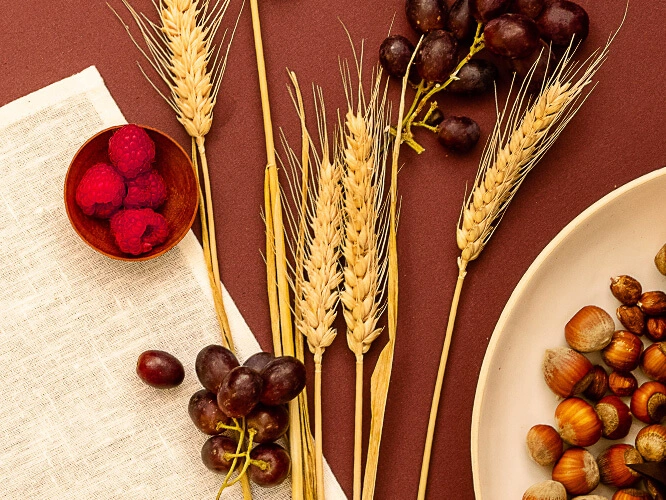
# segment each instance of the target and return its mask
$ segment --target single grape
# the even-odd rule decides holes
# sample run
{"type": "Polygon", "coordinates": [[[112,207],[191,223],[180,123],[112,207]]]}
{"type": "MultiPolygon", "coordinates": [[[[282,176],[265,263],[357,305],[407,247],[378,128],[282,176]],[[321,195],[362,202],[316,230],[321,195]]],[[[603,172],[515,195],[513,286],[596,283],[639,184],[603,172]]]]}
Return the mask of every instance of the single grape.
{"type": "Polygon", "coordinates": [[[420,77],[425,80],[431,82],[444,82],[449,78],[451,71],[455,68],[457,61],[457,43],[455,39],[449,32],[442,30],[435,30],[426,35],[418,52],[416,58],[416,66],[420,77]]]}
{"type": "Polygon", "coordinates": [[[297,396],[304,389],[306,382],[306,372],[305,367],[302,362],[295,358],[290,356],[280,356],[268,364],[261,373],[264,383],[263,391],[261,395],[261,402],[266,405],[270,406],[283,404],[288,402],[297,396]]]}
{"type": "Polygon", "coordinates": [[[525,57],[532,53],[539,45],[539,31],[534,21],[522,15],[509,13],[501,15],[487,23],[484,30],[485,42],[488,49],[492,52],[501,56],[512,58],[516,58],[525,57]]]}
{"type": "Polygon", "coordinates": [[[459,79],[451,82],[447,88],[451,93],[475,95],[483,93],[493,89],[494,83],[498,76],[498,72],[497,68],[492,62],[481,59],[472,59],[460,69],[457,75],[459,79]]]}
{"type": "Polygon", "coordinates": [[[463,116],[449,116],[443,120],[439,126],[438,139],[444,146],[453,151],[461,153],[469,151],[475,146],[479,139],[480,135],[480,129],[477,123],[470,118],[463,116]]]}
{"type": "Polygon", "coordinates": [[[382,66],[389,75],[399,78],[403,78],[408,69],[410,60],[415,46],[406,38],[400,35],[394,35],[385,39],[380,46],[379,59],[382,66]]]}
{"type": "Polygon", "coordinates": [[[565,0],[556,0],[546,5],[541,14],[536,20],[537,26],[542,36],[545,40],[550,41],[555,45],[564,46],[568,46],[575,36],[574,43],[582,41],[587,37],[589,30],[589,18],[587,12],[580,6],[573,2],[565,0]]]}
{"type": "Polygon", "coordinates": [[[228,373],[234,368],[240,365],[234,354],[228,349],[219,345],[209,345],[201,350],[196,357],[195,370],[200,383],[207,389],[212,392],[217,393],[222,382],[228,373]]]}
{"type": "Polygon", "coordinates": [[[273,442],[285,434],[289,426],[289,411],[284,405],[272,406],[266,406],[259,403],[246,417],[246,427],[257,431],[254,437],[254,442],[259,443],[273,442]]]}
{"type": "Polygon", "coordinates": [[[218,424],[227,424],[229,419],[220,409],[217,404],[217,396],[212,392],[202,389],[193,394],[190,399],[188,406],[188,413],[196,427],[205,434],[212,435],[220,434],[223,430],[217,428],[218,424]]]}
{"type": "Polygon", "coordinates": [[[479,21],[486,23],[505,12],[509,6],[510,0],[470,0],[470,8],[473,16],[479,21]]]}
{"type": "Polygon", "coordinates": [[[521,14],[533,19],[535,19],[541,12],[544,6],[544,0],[512,0],[509,10],[511,12],[521,14]]]}
{"type": "Polygon", "coordinates": [[[426,120],[425,121],[426,124],[430,126],[436,127],[440,123],[442,122],[444,118],[444,114],[443,113],[439,108],[435,108],[430,114],[426,120]]]}
{"type": "Polygon", "coordinates": [[[535,68],[528,86],[527,90],[532,92],[540,89],[544,80],[552,73],[557,64],[556,56],[545,43],[541,42],[540,46],[531,54],[525,58],[511,59],[510,62],[511,69],[522,79],[526,78],[535,62],[538,62],[535,68]]]}
{"type": "Polygon", "coordinates": [[[181,362],[175,357],[167,352],[159,350],[148,350],[140,354],[136,366],[136,373],[143,382],[153,387],[163,389],[176,387],[183,382],[185,374],[184,368],[181,362]]]}
{"type": "Polygon", "coordinates": [[[257,404],[262,393],[262,388],[263,384],[262,377],[257,371],[245,366],[239,366],[230,371],[223,381],[217,394],[217,401],[218,405],[223,412],[230,417],[235,418],[241,418],[247,415],[257,404]]]}
{"type": "MultiPolygon", "coordinates": [[[[225,453],[235,454],[237,449],[237,442],[233,439],[224,435],[217,435],[208,439],[204,444],[201,451],[201,457],[204,464],[209,470],[219,473],[227,473],[231,468],[233,461],[233,457],[225,458],[225,453]]],[[[242,458],[238,458],[236,464],[237,468],[243,463],[242,458]]]]}
{"type": "Polygon", "coordinates": [[[426,33],[437,29],[441,29],[445,26],[447,14],[445,2],[441,0],[407,0],[405,7],[407,20],[414,30],[419,33],[426,33]]]}
{"type": "Polygon", "coordinates": [[[261,461],[261,468],[258,464],[252,463],[247,470],[248,477],[256,484],[265,487],[271,487],[281,484],[288,475],[290,468],[290,457],[286,450],[276,443],[266,443],[256,446],[250,453],[250,457],[251,461],[261,461]]]}
{"type": "Polygon", "coordinates": [[[449,12],[447,24],[447,28],[455,37],[458,41],[466,41],[471,39],[475,33],[476,29],[476,23],[471,13],[470,4],[470,0],[457,0],[452,6],[449,12]]]}
{"type": "Polygon", "coordinates": [[[249,357],[242,365],[253,369],[258,372],[261,372],[266,365],[276,357],[273,354],[268,352],[258,352],[249,357]]]}

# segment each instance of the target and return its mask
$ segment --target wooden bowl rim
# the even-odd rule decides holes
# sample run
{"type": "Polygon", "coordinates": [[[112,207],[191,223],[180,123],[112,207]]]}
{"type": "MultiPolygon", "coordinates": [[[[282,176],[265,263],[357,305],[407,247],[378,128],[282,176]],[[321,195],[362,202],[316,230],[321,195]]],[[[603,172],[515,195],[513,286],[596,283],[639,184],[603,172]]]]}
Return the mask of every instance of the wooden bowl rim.
{"type": "MultiPolygon", "coordinates": [[[[97,247],[83,235],[79,228],[74,222],[69,204],[67,201],[68,188],[72,189],[69,182],[73,164],[78,156],[88,145],[91,142],[101,135],[111,131],[116,130],[128,124],[122,124],[108,127],[98,132],[89,138],[80,146],[70,162],[65,178],[63,194],[65,206],[70,225],[84,242],[95,251],[109,258],[122,261],[133,262],[137,262],[149,260],[160,256],[169,251],[179,244],[191,228],[196,217],[199,207],[199,196],[196,197],[193,213],[188,223],[170,246],[165,246],[154,253],[135,256],[111,254],[97,247]]],[[[192,171],[194,172],[194,168],[191,157],[176,140],[166,133],[153,127],[139,124],[134,124],[143,129],[151,131],[164,137],[179,149],[186,159],[192,171]]],[[[198,180],[195,174],[195,182],[198,180]]]]}

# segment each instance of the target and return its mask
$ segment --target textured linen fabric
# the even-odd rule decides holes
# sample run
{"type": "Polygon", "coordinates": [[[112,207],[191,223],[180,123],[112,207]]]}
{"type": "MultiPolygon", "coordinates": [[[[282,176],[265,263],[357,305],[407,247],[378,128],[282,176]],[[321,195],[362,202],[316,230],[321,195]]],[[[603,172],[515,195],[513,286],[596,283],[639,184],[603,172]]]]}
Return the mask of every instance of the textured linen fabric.
{"type": "MultiPolygon", "coordinates": [[[[201,248],[191,231],[173,251],[147,262],[121,262],[104,257],[86,246],[70,226],[63,203],[63,182],[71,158],[87,138],[103,128],[126,122],[94,67],[0,108],[0,402],[0,498],[117,499],[214,499],[223,478],[205,469],[200,459],[200,450],[207,437],[194,428],[187,413],[188,397],[200,387],[193,368],[196,355],[203,346],[220,341],[201,248]],[[136,358],[146,349],[165,349],[183,361],[186,372],[185,382],[175,389],[159,390],[144,385],[135,374],[136,358]]],[[[259,350],[259,346],[227,292],[224,297],[240,360],[259,350]]],[[[253,486],[254,499],[289,499],[289,482],[271,490],[253,486]]],[[[327,466],[326,485],[327,499],[346,498],[327,466]]],[[[243,498],[238,485],[225,491],[222,498],[243,498]]]]}

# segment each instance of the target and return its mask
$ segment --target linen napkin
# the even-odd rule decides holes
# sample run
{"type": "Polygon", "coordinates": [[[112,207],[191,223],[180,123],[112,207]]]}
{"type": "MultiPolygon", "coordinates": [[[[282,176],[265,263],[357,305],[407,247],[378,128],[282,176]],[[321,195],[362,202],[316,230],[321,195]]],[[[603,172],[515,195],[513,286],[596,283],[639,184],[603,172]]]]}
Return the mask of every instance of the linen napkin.
{"type": "MultiPolygon", "coordinates": [[[[173,251],[147,262],[121,262],[101,256],[80,240],[68,222],[63,200],[64,178],[71,158],[86,139],[101,129],[126,122],[95,68],[91,68],[0,108],[0,393],[0,498],[116,499],[214,499],[223,477],[206,470],[200,459],[200,448],[207,438],[194,427],[186,411],[190,395],[200,388],[194,372],[194,360],[200,348],[220,340],[201,247],[191,231],[173,251]],[[136,358],[146,349],[164,349],[179,358],[186,368],[186,379],[178,388],[162,391],[144,385],[135,374],[136,358]]],[[[223,295],[240,361],[260,348],[226,290],[223,295]]],[[[289,482],[271,489],[252,486],[255,500],[290,498],[289,482]]],[[[327,499],[347,498],[327,466],[326,483],[327,499]]],[[[225,491],[222,498],[243,498],[239,484],[225,491]]]]}

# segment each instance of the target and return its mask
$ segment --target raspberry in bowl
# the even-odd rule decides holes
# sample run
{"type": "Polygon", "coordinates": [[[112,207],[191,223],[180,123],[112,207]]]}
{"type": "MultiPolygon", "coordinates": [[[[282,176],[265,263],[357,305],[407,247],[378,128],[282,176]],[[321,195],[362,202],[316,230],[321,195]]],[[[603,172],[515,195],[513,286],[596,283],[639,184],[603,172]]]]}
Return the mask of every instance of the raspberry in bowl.
{"type": "Polygon", "coordinates": [[[147,260],[163,254],[175,246],[185,235],[193,223],[198,207],[198,186],[190,157],[174,140],[164,133],[150,127],[135,125],[109,127],[91,137],[79,150],[73,158],[66,176],[64,194],[66,210],[72,227],[89,246],[110,258],[132,261],[147,260]]]}

